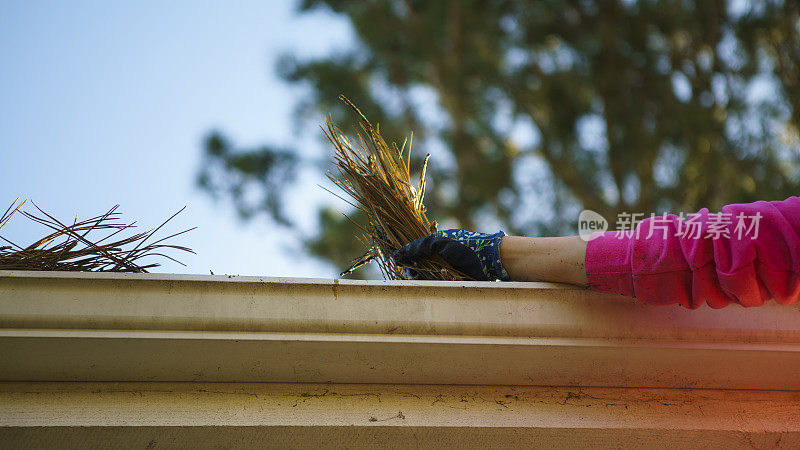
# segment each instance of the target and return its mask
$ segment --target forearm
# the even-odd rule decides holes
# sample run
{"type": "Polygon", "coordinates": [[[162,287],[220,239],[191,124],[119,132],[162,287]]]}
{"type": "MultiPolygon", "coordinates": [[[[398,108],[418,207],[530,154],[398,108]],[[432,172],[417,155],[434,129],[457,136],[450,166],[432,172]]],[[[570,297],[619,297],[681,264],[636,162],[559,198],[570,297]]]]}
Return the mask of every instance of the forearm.
{"type": "Polygon", "coordinates": [[[586,242],[577,236],[559,237],[535,237],[503,236],[500,246],[501,261],[512,281],[544,281],[561,282],[579,285],[586,285],[587,281],[584,268],[584,262],[586,247],[586,242]]]}

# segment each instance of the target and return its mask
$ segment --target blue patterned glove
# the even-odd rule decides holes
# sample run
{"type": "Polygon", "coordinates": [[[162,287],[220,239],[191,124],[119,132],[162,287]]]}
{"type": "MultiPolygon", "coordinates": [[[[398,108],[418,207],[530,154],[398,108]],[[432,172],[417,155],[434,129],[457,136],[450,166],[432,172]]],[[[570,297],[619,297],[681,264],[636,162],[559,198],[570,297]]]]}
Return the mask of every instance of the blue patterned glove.
{"type": "MultiPolygon", "coordinates": [[[[405,245],[394,252],[393,257],[396,263],[406,266],[411,266],[418,260],[436,255],[440,256],[455,268],[471,278],[481,281],[494,280],[508,281],[510,278],[500,261],[500,246],[501,238],[506,235],[503,231],[493,234],[475,232],[459,229],[447,229],[438,231],[422,238],[417,239],[405,245]]],[[[411,279],[416,277],[413,267],[406,267],[411,279]]]]}

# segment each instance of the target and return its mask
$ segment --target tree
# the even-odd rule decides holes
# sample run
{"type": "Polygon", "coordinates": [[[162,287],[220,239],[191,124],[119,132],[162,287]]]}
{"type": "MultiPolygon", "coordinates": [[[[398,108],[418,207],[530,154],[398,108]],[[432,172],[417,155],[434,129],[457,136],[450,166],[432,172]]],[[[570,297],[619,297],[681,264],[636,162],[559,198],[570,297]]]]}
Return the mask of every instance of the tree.
{"type": "MultiPolygon", "coordinates": [[[[798,192],[800,169],[797,150],[800,115],[800,9],[795,1],[743,2],[718,0],[674,1],[519,0],[442,2],[386,0],[358,1],[306,0],[299,5],[300,14],[323,8],[350,20],[358,41],[353,49],[308,61],[284,55],[277,66],[286,82],[308,86],[309,94],[298,106],[297,120],[317,125],[328,111],[339,124],[354,123],[336,97],[343,92],[393,141],[413,131],[415,148],[435,148],[429,168],[428,206],[430,217],[472,230],[490,222],[518,235],[572,233],[580,208],[594,209],[613,223],[620,212],[692,212],[704,206],[714,210],[728,203],[784,198],[798,192]]],[[[266,200],[264,212],[288,225],[279,200],[294,152],[268,148],[241,152],[215,134],[206,142],[206,168],[200,177],[210,193],[228,193],[245,210],[240,193],[246,180],[280,173],[285,178],[261,185],[266,200]],[[236,164],[242,158],[258,158],[259,165],[236,164]],[[227,182],[207,183],[213,170],[227,182]]],[[[320,234],[305,243],[309,251],[344,267],[359,251],[352,226],[338,213],[322,209],[320,234]]],[[[417,164],[427,152],[416,150],[417,164]]]]}

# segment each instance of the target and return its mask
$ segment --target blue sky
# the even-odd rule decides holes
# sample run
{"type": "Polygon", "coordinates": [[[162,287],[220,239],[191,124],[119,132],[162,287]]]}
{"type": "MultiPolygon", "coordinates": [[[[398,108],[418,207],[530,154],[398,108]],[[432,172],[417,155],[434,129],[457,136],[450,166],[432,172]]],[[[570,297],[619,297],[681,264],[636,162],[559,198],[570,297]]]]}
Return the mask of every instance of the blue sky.
{"type": "MultiPolygon", "coordinates": [[[[219,129],[239,145],[298,142],[303,148],[320,144],[314,139],[293,137],[291,112],[302,91],[282,83],[275,74],[274,63],[278,55],[289,50],[310,57],[353,43],[348,22],[324,12],[301,16],[295,15],[295,1],[196,2],[192,1],[82,2],[0,2],[0,175],[0,204],[3,210],[17,196],[30,199],[63,220],[96,215],[119,203],[125,218],[135,220],[145,228],[153,227],[186,204],[188,208],[171,225],[168,232],[199,226],[179,242],[192,247],[198,255],[179,255],[187,267],[165,261],[159,272],[200,273],[282,276],[335,277],[335,267],[301,256],[297,236],[262,219],[240,224],[229,203],[215,203],[195,187],[194,180],[200,160],[202,139],[210,129],[219,129]]],[[[306,173],[289,198],[295,218],[306,224],[306,232],[313,232],[314,206],[331,196],[315,185],[324,179],[306,173]]],[[[17,217],[0,234],[26,244],[43,235],[45,230],[17,217]]]]}

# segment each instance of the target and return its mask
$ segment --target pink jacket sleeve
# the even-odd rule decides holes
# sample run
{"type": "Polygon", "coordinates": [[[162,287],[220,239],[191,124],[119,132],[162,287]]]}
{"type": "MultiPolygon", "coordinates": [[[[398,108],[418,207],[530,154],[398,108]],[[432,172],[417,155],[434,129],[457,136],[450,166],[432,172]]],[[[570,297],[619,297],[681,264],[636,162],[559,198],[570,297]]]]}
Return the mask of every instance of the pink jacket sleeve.
{"type": "Polygon", "coordinates": [[[681,218],[673,214],[645,219],[633,230],[626,232],[611,231],[597,234],[595,239],[588,241],[585,258],[585,269],[590,289],[631,296],[650,304],[678,304],[693,309],[705,302],[712,308],[720,308],[735,302],[743,306],[759,306],[771,298],[782,304],[797,303],[800,293],[800,198],[795,196],[782,201],[762,201],[746,204],[725,205],[720,213],[712,214],[705,208],[694,214],[681,218]]]}

